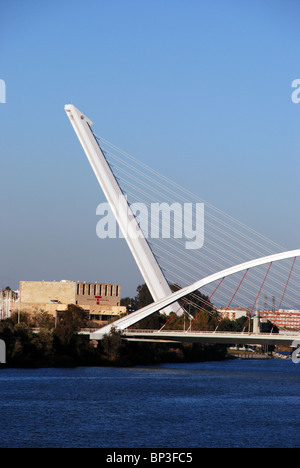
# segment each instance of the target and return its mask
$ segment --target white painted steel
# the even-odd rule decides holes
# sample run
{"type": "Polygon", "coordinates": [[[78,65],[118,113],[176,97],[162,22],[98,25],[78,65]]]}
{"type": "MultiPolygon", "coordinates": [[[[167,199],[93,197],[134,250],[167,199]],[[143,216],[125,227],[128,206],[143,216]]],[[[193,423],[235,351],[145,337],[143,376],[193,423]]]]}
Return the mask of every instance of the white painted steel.
{"type": "MultiPolygon", "coordinates": [[[[84,115],[74,106],[69,104],[65,106],[65,110],[101,187],[130,249],[132,254],[155,302],[170,295],[172,291],[147,241],[144,236],[128,203],[101,149],[91,129],[93,122],[84,115]]],[[[174,303],[163,309],[167,313],[176,312],[180,307],[179,303],[174,303]]]]}
{"type": "Polygon", "coordinates": [[[171,330],[167,331],[149,330],[122,330],[122,335],[126,340],[131,341],[147,342],[148,341],[155,342],[194,343],[211,343],[247,345],[275,345],[290,346],[294,343],[300,342],[300,335],[295,333],[291,335],[281,334],[274,334],[229,332],[186,331],[177,331],[171,330]]]}
{"type": "Polygon", "coordinates": [[[234,266],[211,275],[196,282],[191,285],[181,289],[163,299],[141,309],[117,321],[98,330],[90,335],[91,339],[101,339],[104,335],[109,333],[112,328],[114,328],[121,331],[133,325],[137,322],[158,311],[163,309],[167,306],[195,291],[209,284],[245,270],[260,266],[266,264],[300,256],[300,249],[291,251],[279,253],[253,260],[234,266]]]}

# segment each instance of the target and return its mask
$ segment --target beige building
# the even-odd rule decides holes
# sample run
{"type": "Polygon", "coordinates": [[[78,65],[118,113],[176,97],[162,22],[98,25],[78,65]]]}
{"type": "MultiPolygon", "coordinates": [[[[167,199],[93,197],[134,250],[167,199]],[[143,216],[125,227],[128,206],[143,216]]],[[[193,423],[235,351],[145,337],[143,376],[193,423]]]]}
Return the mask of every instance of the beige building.
{"type": "Polygon", "coordinates": [[[121,315],[126,312],[126,307],[120,307],[121,293],[121,289],[120,285],[116,284],[90,283],[63,280],[59,282],[53,282],[41,281],[37,282],[25,281],[20,281],[20,301],[19,305],[21,311],[33,313],[43,310],[55,316],[57,311],[61,311],[65,310],[68,304],[73,304],[78,305],[88,312],[91,321],[97,321],[97,323],[106,322],[121,315]]]}
{"type": "Polygon", "coordinates": [[[249,309],[237,307],[238,308],[231,308],[225,309],[227,308],[221,308],[217,309],[218,313],[224,318],[234,321],[242,317],[247,317],[248,313],[249,313],[249,309]]]}

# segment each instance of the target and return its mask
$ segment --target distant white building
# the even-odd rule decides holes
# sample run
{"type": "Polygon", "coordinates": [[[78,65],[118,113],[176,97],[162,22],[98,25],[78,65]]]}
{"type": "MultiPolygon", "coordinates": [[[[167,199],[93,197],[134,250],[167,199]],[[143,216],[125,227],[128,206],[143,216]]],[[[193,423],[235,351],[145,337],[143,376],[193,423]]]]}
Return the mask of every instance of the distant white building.
{"type": "Polygon", "coordinates": [[[10,317],[12,312],[16,311],[18,307],[19,299],[20,293],[19,295],[19,290],[4,289],[6,290],[0,290],[0,320],[10,317]]]}
{"type": "Polygon", "coordinates": [[[230,308],[226,310],[226,308],[218,308],[217,310],[220,315],[222,315],[223,318],[228,318],[228,319],[233,321],[239,319],[239,318],[247,316],[249,312],[249,309],[245,308],[230,308]]]}

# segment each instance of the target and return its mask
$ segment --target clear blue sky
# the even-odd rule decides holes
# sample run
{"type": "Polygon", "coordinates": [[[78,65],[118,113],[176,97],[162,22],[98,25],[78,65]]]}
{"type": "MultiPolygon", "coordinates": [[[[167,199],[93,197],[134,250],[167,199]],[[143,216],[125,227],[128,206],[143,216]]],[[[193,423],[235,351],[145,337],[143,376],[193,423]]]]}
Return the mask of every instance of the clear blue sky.
{"type": "Polygon", "coordinates": [[[50,0],[0,0],[0,29],[1,47],[0,78],[5,80],[7,88],[6,104],[0,104],[0,127],[1,175],[0,288],[9,285],[15,289],[21,280],[59,280],[121,282],[124,295],[133,295],[142,279],[123,240],[100,241],[96,236],[96,207],[104,198],[64,111],[64,104],[71,102],[95,122],[95,131],[118,146],[223,210],[289,249],[299,248],[300,162],[300,106],[291,102],[291,82],[300,76],[299,54],[300,42],[300,4],[298,0],[50,0]]]}

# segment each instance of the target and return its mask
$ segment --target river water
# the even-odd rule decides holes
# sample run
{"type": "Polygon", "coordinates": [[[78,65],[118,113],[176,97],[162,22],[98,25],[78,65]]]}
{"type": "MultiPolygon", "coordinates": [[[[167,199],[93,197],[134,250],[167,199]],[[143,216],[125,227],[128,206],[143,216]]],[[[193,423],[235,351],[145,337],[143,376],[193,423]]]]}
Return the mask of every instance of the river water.
{"type": "Polygon", "coordinates": [[[146,448],[245,447],[300,447],[300,366],[289,360],[228,360],[230,361],[186,364],[167,364],[154,367],[120,368],[28,369],[0,369],[0,393],[1,428],[0,447],[55,447],[146,448]]]}

